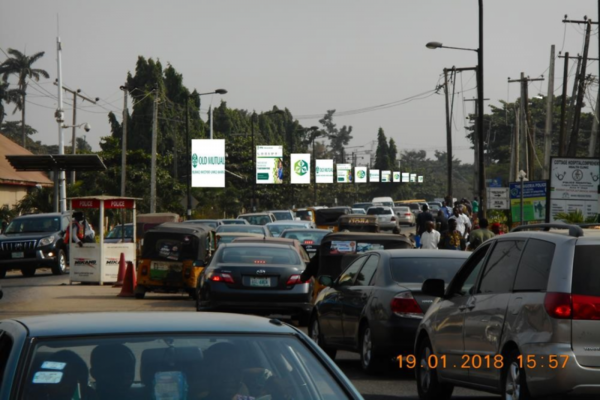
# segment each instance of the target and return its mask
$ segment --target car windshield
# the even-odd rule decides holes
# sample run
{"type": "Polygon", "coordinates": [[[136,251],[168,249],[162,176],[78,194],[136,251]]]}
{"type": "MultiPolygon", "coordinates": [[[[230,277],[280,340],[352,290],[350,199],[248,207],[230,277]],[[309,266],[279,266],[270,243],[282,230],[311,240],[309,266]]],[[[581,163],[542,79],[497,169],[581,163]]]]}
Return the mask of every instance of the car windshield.
{"type": "Polygon", "coordinates": [[[367,211],[367,215],[387,215],[392,213],[391,210],[392,209],[380,207],[375,207],[373,208],[369,208],[367,211]]]}
{"type": "Polygon", "coordinates": [[[309,210],[298,210],[300,211],[296,211],[296,217],[302,220],[306,220],[311,221],[313,220],[313,211],[309,210]]]}
{"type": "Polygon", "coordinates": [[[329,371],[307,346],[294,335],[243,334],[185,334],[91,337],[36,341],[20,399],[94,399],[101,400],[124,399],[291,399],[299,400],[326,399],[347,399],[345,392],[329,371]]]}
{"type": "Polygon", "coordinates": [[[189,221],[184,221],[184,223],[195,224],[201,224],[209,226],[214,229],[217,228],[218,224],[217,221],[213,220],[187,220],[189,221]]]}
{"type": "Polygon", "coordinates": [[[365,210],[361,208],[353,208],[352,211],[353,214],[359,214],[363,215],[366,214],[365,210]]]}
{"type": "Polygon", "coordinates": [[[6,229],[5,234],[28,233],[51,232],[55,232],[60,231],[60,217],[56,216],[57,217],[46,217],[24,218],[16,219],[10,222],[6,229]]]}
{"type": "Polygon", "coordinates": [[[448,284],[465,260],[461,258],[437,258],[419,257],[417,258],[392,258],[390,262],[391,273],[394,281],[401,283],[422,283],[427,279],[442,279],[448,284]]]}
{"type": "Polygon", "coordinates": [[[133,226],[128,226],[126,225],[123,230],[123,225],[119,225],[115,227],[107,234],[106,239],[118,239],[123,237],[128,238],[132,238],[133,236],[133,226]]]}
{"type": "Polygon", "coordinates": [[[328,231],[322,232],[315,232],[299,230],[295,230],[291,231],[287,231],[282,234],[282,238],[297,239],[301,244],[314,245],[320,245],[323,237],[329,233],[328,231]]]}
{"type": "Polygon", "coordinates": [[[250,245],[248,246],[239,246],[222,248],[217,258],[217,262],[222,263],[242,263],[247,264],[276,265],[300,265],[300,259],[297,251],[289,248],[279,247],[259,247],[250,245]]]}
{"type": "Polygon", "coordinates": [[[231,219],[227,220],[222,220],[222,223],[228,225],[247,225],[247,223],[245,220],[241,219],[231,219]]]}
{"type": "Polygon", "coordinates": [[[292,224],[288,225],[282,224],[274,224],[272,225],[267,225],[267,227],[271,233],[274,237],[279,237],[284,230],[288,229],[299,228],[299,224],[292,224]]]}
{"type": "Polygon", "coordinates": [[[238,218],[243,219],[244,219],[253,225],[265,225],[268,223],[272,222],[268,215],[249,215],[245,216],[241,216],[238,218]]]}
{"type": "Polygon", "coordinates": [[[265,234],[265,230],[262,226],[250,225],[245,224],[243,225],[231,225],[219,226],[216,231],[217,233],[222,232],[241,232],[254,233],[258,234],[263,235],[265,234]]]}
{"type": "Polygon", "coordinates": [[[293,220],[292,216],[290,212],[285,211],[283,212],[273,212],[274,215],[277,220],[293,220]]]}
{"type": "Polygon", "coordinates": [[[393,210],[397,213],[408,213],[410,212],[410,208],[406,207],[397,207],[393,210]]]}

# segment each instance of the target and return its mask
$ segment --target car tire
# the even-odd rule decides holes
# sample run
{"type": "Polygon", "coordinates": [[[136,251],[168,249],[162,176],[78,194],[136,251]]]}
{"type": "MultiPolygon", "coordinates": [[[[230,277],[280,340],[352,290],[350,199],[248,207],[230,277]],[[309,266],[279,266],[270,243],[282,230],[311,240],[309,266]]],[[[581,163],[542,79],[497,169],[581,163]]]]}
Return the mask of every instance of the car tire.
{"type": "Polygon", "coordinates": [[[382,372],[383,363],[379,354],[377,354],[374,348],[372,337],[372,331],[368,324],[365,324],[362,328],[359,335],[360,345],[359,352],[360,350],[360,359],[362,370],[368,374],[377,374],[382,372]]]}
{"type": "Polygon", "coordinates": [[[337,349],[334,349],[326,346],[320,328],[320,324],[318,320],[318,315],[314,314],[310,321],[308,331],[309,335],[314,342],[333,360],[335,359],[337,353],[337,349]]]}
{"type": "Polygon", "coordinates": [[[428,361],[430,356],[434,355],[431,343],[429,339],[426,339],[421,342],[417,351],[416,358],[418,363],[416,366],[416,379],[419,399],[424,400],[447,400],[451,398],[454,386],[449,384],[440,382],[437,373],[436,369],[430,368],[428,361]]]}
{"type": "Polygon", "coordinates": [[[135,290],[134,291],[134,295],[136,299],[144,299],[146,292],[146,288],[142,286],[136,286],[135,290]]]}
{"type": "Polygon", "coordinates": [[[66,256],[64,250],[60,249],[59,248],[57,255],[57,260],[56,264],[52,267],[52,273],[55,275],[61,275],[65,273],[66,271],[66,264],[67,266],[66,256]]]}
{"type": "Polygon", "coordinates": [[[532,399],[527,386],[525,371],[520,365],[518,358],[520,354],[517,350],[511,352],[505,360],[504,370],[503,368],[501,385],[502,391],[502,398],[508,400],[528,400],[532,399]]]}
{"type": "Polygon", "coordinates": [[[0,269],[0,279],[4,279],[6,277],[7,271],[6,269],[0,269]]]}
{"type": "Polygon", "coordinates": [[[21,269],[21,272],[24,277],[32,277],[34,276],[36,272],[36,268],[34,267],[27,267],[21,269]]]}

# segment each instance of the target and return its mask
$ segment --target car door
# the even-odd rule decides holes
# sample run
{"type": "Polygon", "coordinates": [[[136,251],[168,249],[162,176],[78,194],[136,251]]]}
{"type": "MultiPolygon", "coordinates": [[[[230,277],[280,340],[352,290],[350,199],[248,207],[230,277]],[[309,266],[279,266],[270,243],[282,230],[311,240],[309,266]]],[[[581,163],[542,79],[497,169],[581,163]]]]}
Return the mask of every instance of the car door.
{"type": "Polygon", "coordinates": [[[344,343],[349,346],[356,347],[358,338],[358,330],[361,317],[374,288],[371,283],[378,268],[380,257],[378,254],[372,254],[365,262],[359,272],[353,285],[347,287],[341,292],[342,313],[344,337],[344,343]]]}
{"type": "Polygon", "coordinates": [[[437,370],[440,375],[446,378],[468,380],[468,370],[461,368],[463,355],[465,350],[463,336],[464,314],[472,291],[475,286],[492,244],[481,245],[467,260],[458,273],[448,289],[446,296],[435,305],[435,320],[432,326],[431,342],[436,353],[440,357],[445,356],[448,368],[437,370]]]}
{"type": "Polygon", "coordinates": [[[333,287],[325,289],[323,296],[318,303],[320,328],[325,339],[328,344],[343,344],[343,332],[342,313],[343,307],[342,302],[342,298],[348,287],[352,286],[357,275],[360,269],[368,257],[364,256],[358,258],[352,262],[334,283],[333,287]]]}
{"type": "Polygon", "coordinates": [[[494,356],[498,353],[508,306],[518,265],[525,245],[525,240],[499,240],[488,258],[475,293],[468,300],[464,320],[464,329],[465,361],[469,363],[469,379],[472,383],[497,386],[497,369],[494,365],[494,356]]]}

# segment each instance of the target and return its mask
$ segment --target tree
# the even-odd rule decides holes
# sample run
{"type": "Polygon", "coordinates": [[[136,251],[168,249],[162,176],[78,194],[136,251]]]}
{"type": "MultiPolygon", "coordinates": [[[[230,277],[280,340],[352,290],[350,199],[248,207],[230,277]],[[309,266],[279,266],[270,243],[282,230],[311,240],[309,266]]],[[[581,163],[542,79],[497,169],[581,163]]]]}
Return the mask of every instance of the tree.
{"type": "Polygon", "coordinates": [[[397,147],[393,138],[390,138],[389,143],[389,158],[392,169],[393,168],[398,164],[396,164],[398,152],[397,147]]]}
{"type": "Polygon", "coordinates": [[[28,79],[33,79],[38,82],[41,76],[47,79],[51,76],[44,69],[36,69],[32,67],[34,63],[40,59],[46,52],[40,52],[36,53],[31,56],[28,56],[15,49],[9,49],[7,53],[11,56],[0,65],[0,72],[4,82],[7,82],[9,75],[18,75],[18,85],[22,96],[21,107],[22,119],[21,117],[22,129],[22,146],[26,148],[25,109],[26,111],[26,95],[28,83],[28,79]]]}
{"type": "Polygon", "coordinates": [[[379,169],[381,171],[387,170],[391,170],[392,165],[390,158],[391,152],[383,129],[380,127],[378,131],[377,138],[378,143],[375,156],[375,169],[379,169]]]}
{"type": "Polygon", "coordinates": [[[339,164],[345,162],[345,156],[344,147],[348,145],[352,137],[351,133],[353,128],[350,126],[343,126],[340,130],[333,122],[333,116],[337,110],[328,110],[324,116],[319,122],[323,125],[325,134],[330,141],[330,146],[332,155],[339,164]]]}
{"type": "Polygon", "coordinates": [[[13,113],[22,108],[22,92],[18,89],[9,89],[9,82],[0,82],[0,125],[2,124],[5,116],[5,108],[3,103],[9,104],[10,103],[15,103],[16,107],[13,113]]]}

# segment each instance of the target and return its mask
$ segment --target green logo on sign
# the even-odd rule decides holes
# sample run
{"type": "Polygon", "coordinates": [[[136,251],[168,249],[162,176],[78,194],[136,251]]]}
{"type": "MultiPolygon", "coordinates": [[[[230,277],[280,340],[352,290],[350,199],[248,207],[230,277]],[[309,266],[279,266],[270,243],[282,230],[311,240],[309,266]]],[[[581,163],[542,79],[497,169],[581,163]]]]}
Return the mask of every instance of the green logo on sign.
{"type": "Polygon", "coordinates": [[[359,170],[357,173],[358,178],[362,179],[365,178],[366,175],[364,171],[363,170],[359,170]]]}
{"type": "Polygon", "coordinates": [[[294,170],[296,174],[301,176],[305,175],[308,171],[309,170],[309,166],[307,162],[303,160],[298,160],[294,165],[294,170]]]}
{"type": "Polygon", "coordinates": [[[198,158],[197,154],[194,153],[192,157],[192,162],[193,168],[196,168],[198,164],[198,158]]]}
{"type": "Polygon", "coordinates": [[[400,174],[395,174],[394,177],[395,180],[399,180],[400,178],[400,174]]]}
{"type": "Polygon", "coordinates": [[[318,174],[320,170],[320,169],[317,165],[316,169],[316,173],[318,174]]]}

